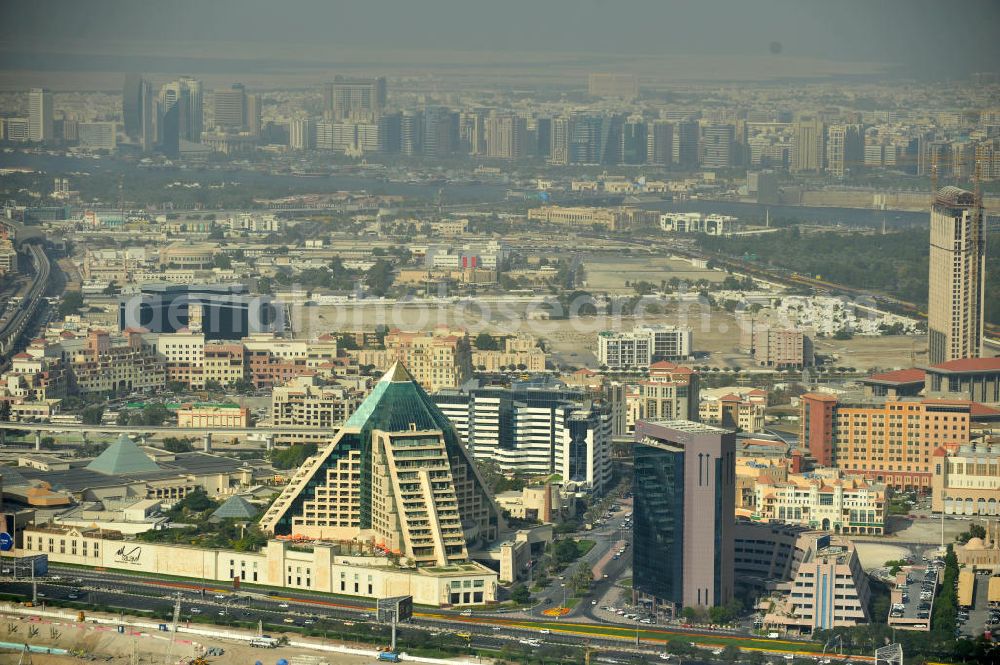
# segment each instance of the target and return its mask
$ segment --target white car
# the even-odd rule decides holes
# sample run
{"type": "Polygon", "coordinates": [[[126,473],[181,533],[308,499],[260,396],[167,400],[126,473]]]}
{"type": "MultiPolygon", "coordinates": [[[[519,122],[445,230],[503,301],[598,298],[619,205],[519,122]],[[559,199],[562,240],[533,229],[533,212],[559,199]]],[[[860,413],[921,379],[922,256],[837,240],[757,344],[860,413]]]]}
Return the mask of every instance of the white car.
{"type": "Polygon", "coordinates": [[[542,634],[546,635],[551,634],[551,631],[548,629],[540,629],[539,633],[542,634]]]}
{"type": "Polygon", "coordinates": [[[660,660],[667,660],[671,659],[672,655],[668,653],[664,652],[661,652],[658,656],[660,660]]]}
{"type": "Polygon", "coordinates": [[[203,611],[199,608],[197,607],[193,607],[189,609],[192,614],[199,614],[203,611]]]}
{"type": "Polygon", "coordinates": [[[278,605],[279,608],[284,609],[288,609],[289,607],[289,605],[288,604],[283,602],[278,605]]]}

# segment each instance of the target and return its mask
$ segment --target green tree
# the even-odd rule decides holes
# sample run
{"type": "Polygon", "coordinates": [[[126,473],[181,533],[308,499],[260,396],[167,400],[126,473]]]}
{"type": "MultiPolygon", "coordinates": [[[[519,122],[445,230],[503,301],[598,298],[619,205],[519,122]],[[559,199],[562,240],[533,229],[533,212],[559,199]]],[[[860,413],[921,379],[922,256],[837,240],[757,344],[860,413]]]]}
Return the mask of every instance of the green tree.
{"type": "Polygon", "coordinates": [[[523,584],[515,584],[511,590],[511,598],[516,604],[525,605],[531,602],[531,594],[529,589],[523,584]]]}
{"type": "Polygon", "coordinates": [[[83,306],[84,302],[82,292],[78,290],[72,290],[63,293],[58,309],[58,312],[61,317],[77,313],[83,306]]]}
{"type": "Polygon", "coordinates": [[[284,449],[276,449],[270,452],[270,459],[272,466],[277,469],[288,469],[297,468],[303,464],[305,460],[315,454],[318,449],[316,443],[305,443],[303,444],[296,444],[284,449]]]}
{"type": "Polygon", "coordinates": [[[83,424],[90,425],[97,425],[101,424],[104,411],[104,405],[91,405],[84,408],[81,413],[81,419],[83,424]]]}
{"type": "Polygon", "coordinates": [[[484,330],[477,335],[474,341],[474,346],[480,350],[497,350],[499,345],[497,340],[494,336],[484,330]]]}
{"type": "Polygon", "coordinates": [[[142,412],[142,424],[149,426],[161,426],[168,420],[173,419],[173,413],[161,404],[152,404],[145,407],[142,412]]]}
{"type": "Polygon", "coordinates": [[[557,542],[554,548],[554,556],[557,563],[566,564],[576,560],[579,556],[579,549],[576,541],[569,539],[565,539],[557,542]]]}
{"type": "Polygon", "coordinates": [[[394,280],[394,275],[392,265],[389,261],[380,258],[376,262],[365,274],[366,282],[372,294],[380,297],[386,295],[394,280]]]}
{"type": "Polygon", "coordinates": [[[165,437],[162,443],[164,450],[169,452],[180,453],[189,452],[193,451],[193,447],[189,438],[165,437]]]}

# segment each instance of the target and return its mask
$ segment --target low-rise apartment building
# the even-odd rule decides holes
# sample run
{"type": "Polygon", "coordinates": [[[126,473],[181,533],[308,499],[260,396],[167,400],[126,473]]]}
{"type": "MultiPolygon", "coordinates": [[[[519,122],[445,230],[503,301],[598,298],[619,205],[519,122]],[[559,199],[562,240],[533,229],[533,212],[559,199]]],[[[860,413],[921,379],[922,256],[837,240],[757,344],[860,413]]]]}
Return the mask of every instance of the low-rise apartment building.
{"type": "Polygon", "coordinates": [[[524,371],[535,372],[544,371],[547,356],[544,350],[538,346],[535,339],[527,336],[515,336],[503,338],[503,348],[499,350],[487,350],[473,349],[472,354],[472,366],[479,371],[492,372],[503,371],[511,367],[524,371]]]}
{"type": "Polygon", "coordinates": [[[439,327],[429,331],[410,332],[393,329],[386,334],[383,349],[363,349],[347,351],[362,366],[369,365],[380,371],[386,370],[397,362],[401,362],[424,389],[431,392],[459,386],[472,376],[472,352],[468,333],[463,330],[452,330],[446,327],[439,327]]]}
{"type": "Polygon", "coordinates": [[[325,385],[314,376],[304,375],[293,379],[285,385],[273,388],[271,399],[271,425],[275,427],[303,428],[301,432],[283,433],[275,438],[277,443],[326,442],[333,436],[336,430],[357,408],[363,400],[363,391],[340,385],[325,385]]]}
{"type": "Polygon", "coordinates": [[[704,390],[700,393],[699,418],[701,422],[751,433],[762,432],[764,428],[767,403],[767,394],[764,390],[733,387],[704,390]]]}
{"type": "Polygon", "coordinates": [[[870,482],[860,477],[848,477],[833,469],[818,469],[806,474],[787,474],[783,480],[761,475],[755,482],[755,498],[752,519],[764,521],[776,521],[800,525],[819,530],[847,534],[880,535],[884,534],[886,493],[885,485],[870,482]]]}
{"type": "Polygon", "coordinates": [[[664,325],[639,327],[628,331],[603,331],[598,334],[598,362],[610,368],[633,367],[645,367],[662,360],[675,361],[687,359],[691,355],[692,345],[692,329],[664,325]]]}
{"type": "Polygon", "coordinates": [[[934,451],[947,444],[964,444],[970,441],[970,425],[973,409],[982,407],[971,402],[926,399],[909,401],[899,400],[858,404],[840,403],[835,396],[817,393],[807,393],[801,397],[800,441],[819,464],[839,469],[847,474],[858,475],[901,489],[930,490],[934,466],[934,451]]]}

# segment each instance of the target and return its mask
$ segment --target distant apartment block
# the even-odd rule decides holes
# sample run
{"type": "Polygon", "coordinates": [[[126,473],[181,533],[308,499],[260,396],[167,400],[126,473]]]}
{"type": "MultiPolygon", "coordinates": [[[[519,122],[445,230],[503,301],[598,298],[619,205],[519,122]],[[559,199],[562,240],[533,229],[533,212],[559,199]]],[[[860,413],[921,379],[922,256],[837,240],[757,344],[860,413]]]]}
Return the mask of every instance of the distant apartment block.
{"type": "Polygon", "coordinates": [[[434,392],[443,388],[458,387],[472,376],[472,351],[468,333],[463,330],[451,330],[445,327],[427,331],[410,332],[393,329],[385,336],[383,349],[371,349],[349,350],[348,354],[361,366],[372,366],[381,371],[398,362],[402,362],[424,389],[434,392]]]}
{"type": "Polygon", "coordinates": [[[598,334],[598,362],[608,367],[647,367],[658,360],[667,360],[674,361],[687,359],[691,355],[692,345],[692,329],[663,325],[636,328],[628,332],[612,331],[604,331],[598,334]]]}
{"type": "Polygon", "coordinates": [[[236,405],[188,405],[177,410],[177,428],[214,428],[221,429],[246,428],[250,426],[249,408],[236,405]]]}
{"type": "Polygon", "coordinates": [[[633,431],[636,422],[643,420],[697,420],[699,406],[699,375],[691,369],[664,360],[650,364],[648,377],[640,381],[626,394],[627,414],[627,431],[633,431]]]}
{"type": "Polygon", "coordinates": [[[515,336],[502,339],[503,349],[499,350],[487,350],[473,349],[472,354],[472,365],[475,370],[488,372],[503,371],[512,367],[521,371],[536,372],[544,371],[546,367],[546,352],[538,346],[534,338],[526,336],[515,336]]]}
{"type": "Polygon", "coordinates": [[[885,485],[867,481],[863,478],[846,476],[836,469],[819,469],[806,474],[788,474],[782,479],[759,477],[755,484],[755,503],[752,520],[775,521],[806,526],[810,528],[844,534],[881,535],[884,533],[886,493],[885,485]]]}
{"type": "Polygon", "coordinates": [[[757,364],[764,367],[787,368],[803,368],[814,364],[813,342],[804,332],[793,329],[776,327],[766,323],[754,323],[744,320],[740,328],[740,351],[751,354],[757,364]]]}

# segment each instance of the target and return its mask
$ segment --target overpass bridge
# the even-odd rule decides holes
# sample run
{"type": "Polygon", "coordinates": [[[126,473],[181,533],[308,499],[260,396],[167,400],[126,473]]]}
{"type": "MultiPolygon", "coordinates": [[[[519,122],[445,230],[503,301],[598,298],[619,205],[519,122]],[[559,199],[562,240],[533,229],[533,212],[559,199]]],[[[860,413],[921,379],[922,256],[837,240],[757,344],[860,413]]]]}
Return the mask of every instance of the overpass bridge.
{"type": "MultiPolygon", "coordinates": [[[[211,452],[213,434],[229,437],[241,435],[258,437],[264,441],[266,450],[273,450],[276,437],[280,435],[290,435],[306,433],[317,434],[323,431],[308,427],[263,427],[229,428],[159,426],[93,425],[70,423],[28,423],[0,421],[0,443],[4,442],[7,431],[26,431],[35,433],[35,450],[41,451],[42,433],[57,434],[79,432],[85,440],[88,434],[126,434],[144,440],[148,437],[160,435],[183,436],[200,436],[202,440],[202,449],[206,452],[211,452]]],[[[337,430],[329,431],[331,438],[337,430]]]]}

